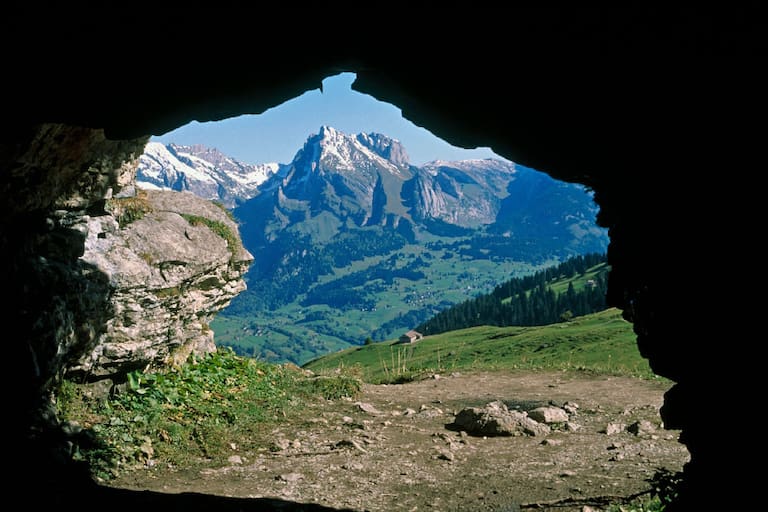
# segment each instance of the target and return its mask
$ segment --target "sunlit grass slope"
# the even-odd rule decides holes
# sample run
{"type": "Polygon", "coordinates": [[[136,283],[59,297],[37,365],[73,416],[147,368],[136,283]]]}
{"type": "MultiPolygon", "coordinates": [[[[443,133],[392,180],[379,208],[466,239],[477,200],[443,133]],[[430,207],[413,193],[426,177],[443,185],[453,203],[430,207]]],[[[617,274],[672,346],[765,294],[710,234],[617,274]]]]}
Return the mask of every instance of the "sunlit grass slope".
{"type": "Polygon", "coordinates": [[[303,367],[318,372],[326,372],[340,368],[353,369],[361,375],[364,381],[375,383],[407,381],[432,373],[466,370],[541,369],[580,369],[597,372],[650,378],[654,376],[646,360],[640,356],[631,324],[622,319],[620,310],[612,308],[602,312],[575,318],[570,321],[540,327],[498,327],[484,326],[454,331],[427,337],[413,344],[400,344],[395,340],[371,344],[344,350],[311,361],[303,367]]]}

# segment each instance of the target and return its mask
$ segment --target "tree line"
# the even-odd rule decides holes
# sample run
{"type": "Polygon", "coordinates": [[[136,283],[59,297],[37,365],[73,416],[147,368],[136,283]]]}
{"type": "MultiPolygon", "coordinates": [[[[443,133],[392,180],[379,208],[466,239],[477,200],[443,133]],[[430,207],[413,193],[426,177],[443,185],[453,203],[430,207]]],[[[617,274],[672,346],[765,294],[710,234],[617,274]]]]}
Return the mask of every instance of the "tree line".
{"type": "Polygon", "coordinates": [[[417,326],[416,330],[426,335],[483,325],[506,326],[526,326],[545,325],[568,320],[573,317],[600,311],[606,308],[607,275],[610,269],[607,263],[605,254],[591,253],[571,258],[557,265],[524,277],[511,279],[499,285],[490,294],[482,294],[444,310],[417,326]],[[594,273],[588,280],[586,276],[588,271],[594,273]],[[568,286],[563,285],[568,280],[568,286]]]}

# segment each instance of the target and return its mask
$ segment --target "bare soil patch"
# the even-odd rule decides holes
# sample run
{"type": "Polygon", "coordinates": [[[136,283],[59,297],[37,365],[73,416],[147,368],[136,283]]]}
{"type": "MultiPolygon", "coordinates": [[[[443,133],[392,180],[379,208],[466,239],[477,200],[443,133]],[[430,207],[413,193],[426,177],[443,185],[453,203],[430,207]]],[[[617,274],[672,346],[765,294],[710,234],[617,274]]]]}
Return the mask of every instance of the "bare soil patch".
{"type": "MultiPolygon", "coordinates": [[[[174,493],[189,492],[244,498],[273,498],[364,511],[514,511],[517,504],[530,509],[534,503],[552,503],[570,498],[580,499],[608,496],[627,496],[651,489],[647,480],[660,468],[678,472],[689,459],[688,451],[678,441],[679,432],[663,430],[658,412],[670,383],[575,372],[523,372],[461,373],[399,385],[365,385],[360,396],[352,400],[321,401],[288,418],[253,444],[259,448],[245,451],[233,445],[231,460],[224,466],[202,459],[194,466],[182,468],[155,467],[126,474],[108,484],[116,488],[174,493]],[[470,436],[452,427],[454,415],[466,407],[480,407],[497,399],[523,410],[550,403],[575,402],[579,407],[571,422],[579,427],[572,431],[558,426],[547,436],[487,437],[470,436]],[[656,430],[633,434],[626,427],[643,420],[650,422],[656,430]],[[610,423],[617,433],[605,433],[610,423]]],[[[582,505],[552,507],[537,510],[582,510],[582,505]]]]}

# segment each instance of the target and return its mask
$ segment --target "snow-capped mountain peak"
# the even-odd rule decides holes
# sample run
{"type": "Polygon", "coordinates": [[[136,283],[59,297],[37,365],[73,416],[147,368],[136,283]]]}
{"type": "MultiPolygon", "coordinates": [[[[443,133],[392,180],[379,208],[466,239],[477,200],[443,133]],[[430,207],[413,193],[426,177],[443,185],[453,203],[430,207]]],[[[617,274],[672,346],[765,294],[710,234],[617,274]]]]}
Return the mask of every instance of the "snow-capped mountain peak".
{"type": "Polygon", "coordinates": [[[156,185],[160,188],[165,188],[158,181],[166,183],[166,188],[174,188],[169,185],[176,182],[186,176],[191,179],[212,184],[213,180],[211,176],[180,160],[174,150],[158,142],[150,142],[146,145],[144,153],[141,157],[138,171],[141,182],[147,181],[156,185]]]}
{"type": "Polygon", "coordinates": [[[139,161],[137,176],[137,185],[141,188],[180,190],[188,190],[202,197],[220,202],[227,207],[233,207],[256,195],[259,187],[270,176],[279,171],[280,165],[276,163],[269,163],[257,165],[246,164],[225,155],[216,149],[200,145],[184,146],[172,144],[165,145],[159,142],[152,141],[145,146],[145,150],[139,161]]]}
{"type": "Polygon", "coordinates": [[[401,176],[407,175],[408,158],[402,145],[397,141],[383,135],[374,133],[368,134],[362,133],[355,135],[347,134],[329,126],[322,125],[317,133],[309,136],[303,148],[297,153],[292,164],[303,174],[304,180],[311,173],[330,171],[342,171],[370,173],[377,169],[401,176]]]}
{"type": "Polygon", "coordinates": [[[198,145],[184,146],[150,142],[141,158],[137,180],[138,186],[188,190],[198,195],[219,201],[228,207],[235,207],[254,233],[245,235],[273,239],[281,230],[298,225],[297,233],[312,233],[326,242],[345,229],[355,226],[392,229],[409,240],[421,233],[454,233],[453,228],[479,229],[482,225],[495,232],[514,232],[516,236],[534,236],[547,225],[552,237],[568,237],[569,232],[590,234],[584,223],[595,211],[583,189],[575,185],[558,183],[546,175],[507,160],[494,158],[454,161],[438,160],[419,166],[409,165],[407,154],[399,141],[378,133],[347,134],[325,124],[307,139],[290,164],[246,165],[212,148],[198,145]],[[573,205],[564,218],[564,209],[552,203],[553,199],[573,205]]]}

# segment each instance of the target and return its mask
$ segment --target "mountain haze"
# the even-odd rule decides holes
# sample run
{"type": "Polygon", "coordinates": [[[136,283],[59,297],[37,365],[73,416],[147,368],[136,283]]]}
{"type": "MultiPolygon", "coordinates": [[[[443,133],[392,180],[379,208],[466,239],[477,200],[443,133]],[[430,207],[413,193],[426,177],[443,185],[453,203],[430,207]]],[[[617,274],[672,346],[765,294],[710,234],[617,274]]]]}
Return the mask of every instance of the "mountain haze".
{"type": "Polygon", "coordinates": [[[584,186],[558,182],[545,174],[503,159],[436,161],[420,166],[411,165],[406,148],[397,140],[379,133],[346,134],[327,125],[312,133],[289,164],[247,165],[207,147],[148,144],[140,166],[138,180],[141,187],[163,187],[190,191],[229,206],[238,222],[243,244],[256,258],[246,277],[247,287],[212,323],[217,343],[233,347],[237,352],[269,360],[302,363],[321,354],[359,344],[368,338],[379,340],[395,338],[444,309],[491,290],[501,282],[529,274],[578,254],[605,252],[608,240],[606,231],[595,226],[596,206],[584,186]]]}

